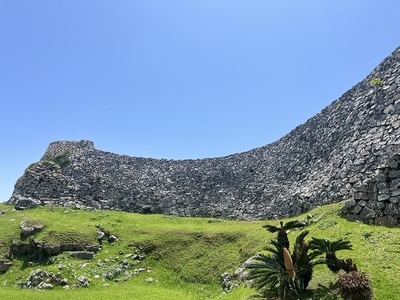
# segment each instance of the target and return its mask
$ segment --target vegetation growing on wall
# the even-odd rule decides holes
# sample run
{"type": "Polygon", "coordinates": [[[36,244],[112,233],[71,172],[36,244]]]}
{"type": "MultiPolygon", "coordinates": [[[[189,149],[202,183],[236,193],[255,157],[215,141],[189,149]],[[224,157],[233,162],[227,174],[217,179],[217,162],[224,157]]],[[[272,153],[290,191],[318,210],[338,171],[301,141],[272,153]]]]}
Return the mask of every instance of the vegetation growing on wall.
{"type": "Polygon", "coordinates": [[[48,158],[48,160],[53,162],[60,166],[62,168],[66,166],[71,162],[68,156],[70,152],[66,151],[53,157],[48,158]]]}
{"type": "Polygon", "coordinates": [[[26,170],[28,170],[33,167],[37,165],[38,163],[42,163],[46,164],[47,163],[55,164],[57,166],[61,168],[65,167],[70,164],[71,160],[69,158],[69,153],[68,151],[64,151],[64,152],[55,156],[50,157],[46,157],[45,159],[38,162],[33,163],[28,166],[26,170]]]}
{"type": "Polygon", "coordinates": [[[373,79],[369,82],[371,86],[380,85],[384,84],[383,83],[382,79],[378,77],[377,77],[373,79]]]}

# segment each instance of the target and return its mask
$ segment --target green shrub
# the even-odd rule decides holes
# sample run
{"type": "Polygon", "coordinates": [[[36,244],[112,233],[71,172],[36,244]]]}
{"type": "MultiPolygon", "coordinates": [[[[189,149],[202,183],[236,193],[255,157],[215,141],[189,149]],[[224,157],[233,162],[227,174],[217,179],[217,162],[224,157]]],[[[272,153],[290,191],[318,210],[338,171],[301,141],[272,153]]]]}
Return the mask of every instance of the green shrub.
{"type": "Polygon", "coordinates": [[[382,85],[383,83],[382,79],[378,77],[377,77],[373,79],[369,82],[371,86],[378,85],[382,85]]]}
{"type": "Polygon", "coordinates": [[[55,163],[61,167],[62,168],[66,166],[71,162],[68,156],[69,154],[69,152],[67,151],[63,152],[63,153],[50,158],[48,160],[55,163]]]}

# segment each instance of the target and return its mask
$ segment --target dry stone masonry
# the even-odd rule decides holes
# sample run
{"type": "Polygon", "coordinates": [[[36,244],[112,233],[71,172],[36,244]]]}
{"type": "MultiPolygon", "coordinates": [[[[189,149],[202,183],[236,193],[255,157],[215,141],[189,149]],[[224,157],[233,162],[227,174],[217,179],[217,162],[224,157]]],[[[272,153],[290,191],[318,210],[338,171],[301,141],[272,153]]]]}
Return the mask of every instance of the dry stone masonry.
{"type": "Polygon", "coordinates": [[[347,218],[354,220],[361,220],[373,224],[391,227],[397,226],[399,224],[400,212],[400,154],[396,154],[387,161],[385,165],[379,167],[375,176],[365,181],[364,183],[354,187],[353,198],[346,201],[343,210],[347,218]]]}
{"type": "Polygon", "coordinates": [[[182,160],[155,159],[125,156],[98,150],[91,141],[63,141],[51,143],[40,161],[30,166],[17,182],[9,202],[22,209],[39,205],[84,206],[99,209],[110,209],[144,213],[158,213],[188,216],[202,216],[244,219],[258,219],[282,217],[301,213],[323,204],[348,199],[344,212],[350,219],[361,219],[371,223],[395,226],[399,224],[400,171],[399,166],[400,140],[400,47],[399,47],[364,79],[319,113],[274,143],[245,152],[217,158],[182,160]]]}

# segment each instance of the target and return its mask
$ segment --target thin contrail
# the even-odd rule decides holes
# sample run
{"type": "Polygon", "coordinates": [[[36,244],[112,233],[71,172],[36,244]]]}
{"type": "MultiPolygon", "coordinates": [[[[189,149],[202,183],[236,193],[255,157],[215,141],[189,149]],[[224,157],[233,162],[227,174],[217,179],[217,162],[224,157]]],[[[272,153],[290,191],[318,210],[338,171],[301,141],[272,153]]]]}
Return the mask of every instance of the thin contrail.
{"type": "Polygon", "coordinates": [[[110,108],[116,106],[114,105],[111,105],[107,106],[95,109],[94,109],[89,112],[93,112],[105,109],[110,108]]]}

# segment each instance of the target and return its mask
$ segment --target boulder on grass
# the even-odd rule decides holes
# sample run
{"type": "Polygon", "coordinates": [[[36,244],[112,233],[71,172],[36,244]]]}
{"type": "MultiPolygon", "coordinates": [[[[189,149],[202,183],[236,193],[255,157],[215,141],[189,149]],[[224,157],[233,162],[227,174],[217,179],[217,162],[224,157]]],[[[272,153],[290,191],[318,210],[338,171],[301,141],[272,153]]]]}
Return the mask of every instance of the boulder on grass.
{"type": "Polygon", "coordinates": [[[35,208],[41,205],[42,204],[41,201],[33,198],[27,197],[29,198],[20,196],[16,202],[15,207],[16,210],[20,210],[31,209],[35,208]]]}
{"type": "Polygon", "coordinates": [[[41,231],[44,227],[44,225],[37,223],[25,221],[22,221],[20,224],[21,235],[24,237],[28,237],[33,235],[41,231]]]}
{"type": "Polygon", "coordinates": [[[2,259],[0,259],[0,273],[3,273],[8,271],[12,265],[12,262],[8,260],[2,259]]]}

